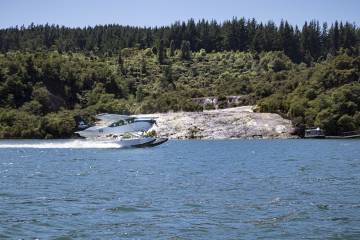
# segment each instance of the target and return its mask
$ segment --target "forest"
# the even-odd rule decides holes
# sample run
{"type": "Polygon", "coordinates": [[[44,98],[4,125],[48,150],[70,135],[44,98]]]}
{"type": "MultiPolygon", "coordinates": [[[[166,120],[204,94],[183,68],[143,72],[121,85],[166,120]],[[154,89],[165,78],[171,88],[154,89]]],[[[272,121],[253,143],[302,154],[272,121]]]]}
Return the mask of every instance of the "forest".
{"type": "Polygon", "coordinates": [[[115,25],[109,25],[81,28],[70,28],[53,25],[34,25],[0,29],[0,138],[64,138],[71,137],[81,119],[91,122],[94,114],[104,112],[125,114],[176,111],[202,111],[205,107],[192,100],[199,97],[218,96],[221,108],[227,106],[221,102],[228,96],[242,96],[245,104],[257,104],[258,111],[278,113],[293,121],[298,135],[302,135],[306,127],[320,126],[329,134],[339,134],[347,131],[360,130],[360,29],[353,24],[338,22],[329,25],[311,21],[303,25],[301,29],[283,20],[278,26],[274,22],[258,23],[253,19],[234,19],[220,23],[204,20],[198,21],[177,22],[167,27],[145,28],[115,25]]]}
{"type": "Polygon", "coordinates": [[[326,23],[320,24],[316,19],[306,23],[301,27],[291,25],[286,21],[282,21],[277,25],[271,21],[264,23],[259,23],[254,19],[234,18],[220,23],[214,20],[208,21],[203,19],[197,22],[193,19],[183,22],[178,21],[169,26],[146,28],[116,25],[117,24],[82,28],[71,28],[55,25],[43,25],[17,26],[5,29],[0,29],[0,52],[6,52],[13,50],[29,51],[38,50],[56,50],[60,53],[67,52],[90,52],[97,55],[108,55],[117,54],[122,48],[137,48],[142,49],[158,47],[161,40],[165,46],[180,49],[183,41],[189,41],[192,52],[203,49],[207,52],[220,51],[253,51],[257,52],[282,51],[295,63],[308,62],[326,57],[329,53],[334,54],[342,48],[349,49],[352,53],[357,54],[360,35],[360,31],[354,23],[334,21],[330,26],[326,23]]]}

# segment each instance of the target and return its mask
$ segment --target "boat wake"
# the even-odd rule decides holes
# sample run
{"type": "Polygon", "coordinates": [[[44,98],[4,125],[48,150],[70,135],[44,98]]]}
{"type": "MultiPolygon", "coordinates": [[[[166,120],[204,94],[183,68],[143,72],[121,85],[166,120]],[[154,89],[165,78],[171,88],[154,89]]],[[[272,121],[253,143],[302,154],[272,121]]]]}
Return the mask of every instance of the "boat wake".
{"type": "Polygon", "coordinates": [[[0,148],[29,148],[42,149],[57,148],[61,149],[65,148],[74,149],[99,148],[122,148],[119,144],[111,142],[104,142],[85,140],[8,140],[6,141],[0,141],[0,148]]]}

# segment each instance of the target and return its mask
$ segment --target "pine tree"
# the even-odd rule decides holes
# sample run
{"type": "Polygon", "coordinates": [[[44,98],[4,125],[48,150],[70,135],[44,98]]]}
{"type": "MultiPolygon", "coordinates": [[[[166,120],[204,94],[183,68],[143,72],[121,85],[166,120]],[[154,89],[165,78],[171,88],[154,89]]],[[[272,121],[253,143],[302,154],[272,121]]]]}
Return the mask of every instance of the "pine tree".
{"type": "Polygon", "coordinates": [[[138,86],[136,92],[136,100],[137,102],[141,102],[144,98],[144,94],[145,96],[143,89],[143,87],[142,86],[138,86]]]}
{"type": "Polygon", "coordinates": [[[163,70],[163,74],[160,80],[161,87],[164,89],[168,89],[170,85],[173,90],[174,88],[175,90],[176,86],[174,82],[172,71],[172,67],[171,64],[169,65],[165,66],[163,70]]]}
{"type": "Polygon", "coordinates": [[[119,70],[123,75],[124,73],[124,59],[123,61],[121,50],[119,51],[118,60],[118,66],[119,70]]]}
{"type": "Polygon", "coordinates": [[[295,60],[297,57],[297,52],[298,48],[294,33],[292,26],[291,27],[287,21],[283,22],[282,20],[280,26],[279,31],[279,35],[280,45],[285,54],[291,58],[293,60],[295,60]]]}
{"type": "Polygon", "coordinates": [[[160,64],[163,64],[164,63],[165,55],[164,45],[164,41],[162,38],[159,43],[158,52],[158,60],[160,64]]]}
{"type": "Polygon", "coordinates": [[[37,78],[37,70],[36,70],[34,62],[32,57],[29,57],[26,61],[26,67],[27,77],[29,82],[35,83],[35,82],[37,78]]]}
{"type": "Polygon", "coordinates": [[[327,23],[323,23],[322,31],[321,36],[321,55],[325,57],[327,56],[328,51],[330,47],[329,36],[328,31],[328,27],[327,23]]]}
{"type": "Polygon", "coordinates": [[[239,46],[239,41],[238,43],[239,38],[237,34],[237,30],[236,21],[238,21],[234,18],[230,23],[230,21],[226,21],[223,26],[224,30],[224,42],[223,44],[226,50],[237,50],[239,46]]]}
{"type": "Polygon", "coordinates": [[[332,47],[333,53],[335,53],[339,50],[340,46],[339,47],[340,43],[339,28],[338,22],[336,21],[335,20],[335,24],[333,28],[332,39],[332,47]]]}
{"type": "Polygon", "coordinates": [[[190,49],[197,50],[198,50],[198,34],[197,27],[195,23],[194,19],[191,18],[187,23],[186,31],[185,35],[185,39],[187,39],[190,43],[190,49]]]}
{"type": "Polygon", "coordinates": [[[170,57],[173,57],[175,54],[175,44],[174,40],[171,40],[170,45],[170,57]]]}
{"type": "Polygon", "coordinates": [[[278,46],[277,37],[278,39],[277,28],[274,22],[269,21],[264,27],[263,40],[262,44],[263,46],[263,51],[269,51],[280,50],[280,47],[278,46]]]}
{"type": "Polygon", "coordinates": [[[343,47],[347,49],[351,49],[356,43],[356,39],[355,28],[354,26],[348,23],[346,23],[344,27],[343,34],[343,47]]]}
{"type": "Polygon", "coordinates": [[[147,69],[146,62],[144,56],[142,56],[141,63],[141,73],[144,75],[148,74],[147,73],[147,69]]]}
{"type": "Polygon", "coordinates": [[[181,46],[181,59],[185,60],[189,60],[191,59],[190,42],[188,41],[183,40],[181,46]]]}

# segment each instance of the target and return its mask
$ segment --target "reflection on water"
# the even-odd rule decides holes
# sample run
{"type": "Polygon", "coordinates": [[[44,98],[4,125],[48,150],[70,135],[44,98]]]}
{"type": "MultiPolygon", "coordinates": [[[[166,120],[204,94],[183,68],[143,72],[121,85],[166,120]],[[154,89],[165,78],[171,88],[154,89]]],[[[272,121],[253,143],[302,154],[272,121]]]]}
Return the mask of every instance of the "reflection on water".
{"type": "Polygon", "coordinates": [[[360,141],[352,140],[242,140],[220,141],[171,141],[158,147],[147,149],[115,149],[109,146],[85,145],[81,140],[43,141],[0,141],[0,238],[19,239],[23,238],[104,239],[254,239],[258,238],[273,239],[360,239],[360,141]]]}

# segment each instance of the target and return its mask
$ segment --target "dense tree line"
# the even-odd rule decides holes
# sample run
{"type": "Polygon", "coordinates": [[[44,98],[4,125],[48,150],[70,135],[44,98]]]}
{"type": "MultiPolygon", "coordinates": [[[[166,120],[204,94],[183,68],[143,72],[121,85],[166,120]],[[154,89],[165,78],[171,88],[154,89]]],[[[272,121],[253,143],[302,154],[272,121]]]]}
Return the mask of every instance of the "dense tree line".
{"type": "MultiPolygon", "coordinates": [[[[209,96],[217,96],[221,99],[226,100],[225,96],[234,95],[242,95],[244,100],[243,104],[257,104],[260,111],[278,113],[293,120],[300,135],[305,127],[320,126],[329,133],[333,134],[360,129],[360,57],[350,56],[345,49],[338,52],[337,56],[330,56],[318,63],[314,63],[308,66],[304,63],[296,64],[281,51],[261,53],[227,51],[208,53],[204,50],[188,52],[189,42],[183,42],[183,50],[163,49],[163,64],[160,63],[159,53],[150,48],[145,49],[129,48],[124,49],[116,56],[100,56],[77,53],[59,53],[55,51],[17,52],[8,52],[0,55],[0,138],[47,138],[72,136],[80,119],[92,120],[91,116],[103,112],[128,114],[174,111],[199,111],[204,107],[194,102],[193,98],[209,96]]],[[[221,101],[218,107],[227,107],[221,101]]]]}
{"type": "MultiPolygon", "coordinates": [[[[308,64],[314,61],[325,58],[330,54],[335,55],[341,48],[348,49],[348,55],[355,55],[359,54],[360,29],[350,23],[335,22],[329,27],[326,23],[320,26],[319,22],[315,21],[306,22],[301,28],[290,25],[287,21],[283,21],[277,26],[274,22],[259,23],[252,19],[234,19],[221,23],[204,20],[196,22],[192,19],[186,22],[176,22],[169,26],[151,28],[114,25],[109,25],[80,28],[71,28],[55,25],[34,25],[8,28],[0,30],[0,51],[5,52],[12,50],[24,50],[28,51],[39,50],[56,50],[60,52],[90,52],[97,55],[107,55],[118,54],[120,49],[136,47],[141,49],[154,48],[161,51],[161,48],[180,49],[184,47],[189,47],[193,52],[204,48],[206,52],[219,51],[252,51],[257,52],[282,51],[295,63],[304,62],[308,64]],[[185,45],[188,41],[189,46],[185,45]]],[[[159,61],[162,61],[162,54],[159,61]]]]}

